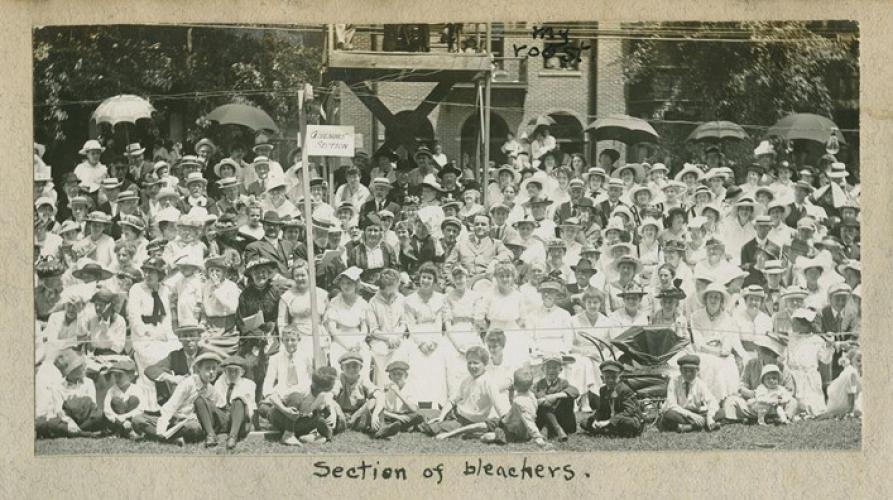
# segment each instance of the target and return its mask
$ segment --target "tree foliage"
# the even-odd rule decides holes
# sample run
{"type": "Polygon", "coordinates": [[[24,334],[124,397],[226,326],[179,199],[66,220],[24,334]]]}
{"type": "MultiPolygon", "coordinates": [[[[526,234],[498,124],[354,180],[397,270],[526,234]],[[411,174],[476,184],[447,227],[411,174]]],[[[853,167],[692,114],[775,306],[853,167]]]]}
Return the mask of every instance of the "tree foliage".
{"type": "Polygon", "coordinates": [[[35,139],[50,144],[77,143],[85,139],[89,115],[101,100],[119,94],[135,94],[149,98],[158,113],[143,132],[149,141],[160,136],[156,127],[175,111],[187,117],[187,137],[192,140],[208,126],[199,118],[215,107],[230,102],[245,102],[263,108],[283,129],[297,120],[295,91],[306,81],[315,84],[319,81],[321,62],[320,46],[305,46],[301,36],[290,32],[167,26],[71,26],[41,28],[34,31],[34,69],[35,139]]]}
{"type": "MultiPolygon", "coordinates": [[[[743,41],[717,42],[697,41],[700,35],[694,33],[688,41],[642,40],[633,44],[624,64],[625,77],[632,90],[650,97],[643,105],[631,105],[631,112],[645,118],[700,121],[729,120],[740,124],[769,126],[790,112],[807,112],[834,117],[837,86],[840,78],[858,85],[858,41],[828,34],[831,28],[822,28],[803,22],[770,23],[766,22],[741,23],[699,23],[695,28],[706,30],[705,38],[716,38],[718,32],[733,33],[743,41]]],[[[693,127],[669,126],[659,132],[671,148],[683,149],[685,138],[693,127]]],[[[657,23],[654,27],[680,29],[681,23],[657,23]]],[[[755,140],[761,137],[762,129],[748,129],[755,140]]],[[[687,158],[686,153],[672,156],[687,158]]]]}

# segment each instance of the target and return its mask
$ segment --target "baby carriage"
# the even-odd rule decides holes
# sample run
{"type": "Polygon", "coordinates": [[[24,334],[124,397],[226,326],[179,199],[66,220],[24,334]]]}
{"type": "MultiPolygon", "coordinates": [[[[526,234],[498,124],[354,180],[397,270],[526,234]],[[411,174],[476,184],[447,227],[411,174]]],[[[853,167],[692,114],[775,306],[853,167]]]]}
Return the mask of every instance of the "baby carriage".
{"type": "Polygon", "coordinates": [[[656,419],[660,408],[666,398],[666,393],[672,369],[667,362],[690,344],[689,338],[678,335],[674,329],[664,326],[633,326],[609,342],[600,339],[586,333],[580,333],[581,336],[596,346],[602,361],[610,358],[622,363],[625,368],[620,377],[636,394],[644,413],[646,422],[651,422],[656,419]]]}

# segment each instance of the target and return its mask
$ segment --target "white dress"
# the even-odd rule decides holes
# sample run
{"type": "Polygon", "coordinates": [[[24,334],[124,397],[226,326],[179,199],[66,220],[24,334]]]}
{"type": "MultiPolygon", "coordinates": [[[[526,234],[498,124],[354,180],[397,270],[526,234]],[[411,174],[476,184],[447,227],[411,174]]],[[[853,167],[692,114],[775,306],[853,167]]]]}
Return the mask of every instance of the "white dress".
{"type": "Polygon", "coordinates": [[[746,360],[748,356],[741,343],[739,334],[729,313],[724,311],[711,319],[705,307],[694,312],[691,321],[692,334],[695,344],[694,348],[701,360],[699,376],[705,381],[712,394],[720,401],[727,396],[736,394],[739,384],[740,376],[734,353],[746,360]]]}
{"type": "Polygon", "coordinates": [[[369,305],[365,300],[357,296],[352,304],[348,304],[340,294],[332,298],[324,314],[324,322],[330,325],[328,331],[332,338],[330,350],[330,365],[338,369],[339,365],[338,360],[348,349],[352,349],[359,353],[362,358],[363,364],[361,373],[368,376],[371,368],[371,354],[365,337],[367,332],[363,329],[368,327],[368,318],[371,313],[369,305]],[[335,341],[336,336],[343,345],[335,341]]]}
{"type": "Polygon", "coordinates": [[[481,339],[474,326],[474,319],[476,312],[476,308],[480,307],[481,296],[473,290],[466,290],[461,296],[454,290],[446,294],[446,302],[445,319],[447,323],[447,334],[452,340],[446,339],[445,348],[447,379],[447,391],[451,398],[456,396],[462,381],[468,375],[464,353],[469,347],[483,345],[481,339]],[[461,351],[456,349],[454,343],[458,345],[461,351]]]}
{"type": "Polygon", "coordinates": [[[521,329],[524,315],[523,298],[520,292],[514,289],[507,294],[502,294],[495,288],[492,293],[488,294],[482,301],[482,316],[489,321],[489,329],[500,329],[504,331],[506,336],[506,344],[504,352],[504,358],[509,365],[520,366],[530,361],[530,350],[532,346],[532,338],[529,330],[521,329]]]}
{"type": "Polygon", "coordinates": [[[862,411],[862,388],[861,379],[859,374],[855,367],[848,365],[844,369],[839,376],[832,381],[827,390],[828,396],[827,410],[822,417],[840,417],[844,416],[851,411],[848,400],[850,395],[855,395],[855,410],[862,411]]]}
{"type": "Polygon", "coordinates": [[[435,292],[425,301],[417,291],[406,297],[406,318],[411,336],[408,345],[410,372],[408,383],[409,393],[419,401],[426,401],[436,404],[445,404],[447,397],[447,377],[446,360],[452,348],[443,334],[443,322],[446,300],[443,294],[435,292]],[[425,353],[419,347],[420,342],[433,342],[436,346],[431,352],[425,353]]]}
{"type": "MultiPolygon", "coordinates": [[[[297,331],[299,340],[296,352],[303,357],[313,358],[313,347],[312,328],[313,320],[311,310],[309,289],[300,295],[293,289],[289,289],[282,294],[279,304],[277,322],[280,334],[286,327],[297,331]]],[[[325,356],[330,352],[331,340],[322,321],[328,306],[328,296],[324,289],[317,288],[317,322],[321,349],[325,356]]],[[[337,364],[337,358],[332,363],[337,364]]]]}
{"type": "Polygon", "coordinates": [[[798,334],[789,335],[789,341],[785,356],[785,365],[794,380],[796,387],[794,396],[798,402],[799,409],[810,415],[816,416],[825,412],[826,407],[819,367],[819,363],[829,363],[833,355],[833,349],[829,349],[821,337],[813,334],[798,334]]]}

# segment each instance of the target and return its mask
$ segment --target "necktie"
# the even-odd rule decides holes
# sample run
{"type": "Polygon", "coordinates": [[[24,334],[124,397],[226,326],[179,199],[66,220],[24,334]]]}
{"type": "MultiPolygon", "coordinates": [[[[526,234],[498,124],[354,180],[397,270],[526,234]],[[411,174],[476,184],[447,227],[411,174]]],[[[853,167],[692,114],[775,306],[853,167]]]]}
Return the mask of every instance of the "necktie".
{"type": "Polygon", "coordinates": [[[158,322],[165,314],[165,310],[160,296],[157,290],[153,290],[151,293],[153,300],[153,310],[152,315],[158,322]]]}
{"type": "Polygon", "coordinates": [[[226,406],[229,407],[233,390],[234,390],[235,383],[230,383],[227,390],[226,397],[226,406]]]}
{"type": "Polygon", "coordinates": [[[685,397],[688,398],[690,393],[690,384],[689,382],[685,382],[685,397]]]}
{"type": "Polygon", "coordinates": [[[296,369],[294,365],[294,360],[293,356],[288,356],[288,363],[287,386],[293,386],[298,385],[299,381],[298,375],[296,369]]]}

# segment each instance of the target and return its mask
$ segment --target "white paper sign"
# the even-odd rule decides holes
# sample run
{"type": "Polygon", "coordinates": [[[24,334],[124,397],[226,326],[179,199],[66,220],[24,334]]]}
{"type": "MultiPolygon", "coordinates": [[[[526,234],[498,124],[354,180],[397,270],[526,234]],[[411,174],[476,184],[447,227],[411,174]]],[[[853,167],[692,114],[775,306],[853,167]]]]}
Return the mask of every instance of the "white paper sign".
{"type": "Polygon", "coordinates": [[[306,142],[307,152],[309,156],[343,157],[354,157],[354,152],[355,136],[353,126],[308,125],[306,142]]]}

